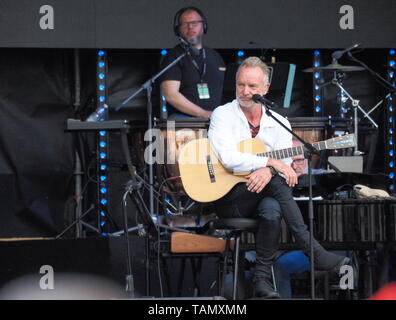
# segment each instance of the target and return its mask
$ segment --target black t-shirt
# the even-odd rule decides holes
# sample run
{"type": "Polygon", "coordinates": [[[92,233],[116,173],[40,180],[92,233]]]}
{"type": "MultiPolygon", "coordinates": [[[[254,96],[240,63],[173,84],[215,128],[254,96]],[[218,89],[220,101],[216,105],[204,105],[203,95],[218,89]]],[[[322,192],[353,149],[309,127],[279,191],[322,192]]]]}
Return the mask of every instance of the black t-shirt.
{"type": "MultiPolygon", "coordinates": [[[[179,91],[189,100],[206,110],[213,110],[220,105],[222,96],[225,71],[226,70],[224,62],[221,56],[214,50],[204,46],[199,52],[192,52],[188,55],[182,58],[178,63],[163,74],[160,78],[160,82],[167,80],[176,80],[181,82],[179,91]],[[210,99],[200,99],[198,93],[197,85],[201,82],[201,77],[203,69],[204,60],[203,58],[204,54],[203,50],[205,50],[206,71],[203,77],[202,82],[208,84],[210,99]],[[194,58],[199,69],[199,71],[194,65],[193,60],[194,58]]],[[[165,58],[161,66],[162,69],[169,64],[184,52],[184,49],[179,45],[174,47],[165,58]]],[[[181,112],[168,105],[168,111],[169,115],[175,112],[181,112]]]]}

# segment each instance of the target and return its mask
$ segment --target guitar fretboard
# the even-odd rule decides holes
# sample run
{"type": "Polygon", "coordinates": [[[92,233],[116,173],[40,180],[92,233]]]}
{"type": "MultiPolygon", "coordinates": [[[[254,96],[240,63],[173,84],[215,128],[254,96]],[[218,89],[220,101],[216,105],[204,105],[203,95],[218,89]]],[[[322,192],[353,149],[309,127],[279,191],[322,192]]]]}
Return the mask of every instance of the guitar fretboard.
{"type": "MultiPolygon", "coordinates": [[[[291,157],[299,155],[304,154],[304,147],[302,146],[296,146],[298,147],[293,147],[284,149],[271,151],[263,153],[257,154],[259,156],[272,158],[279,159],[291,158],[291,157]]],[[[326,148],[326,143],[325,141],[322,141],[313,143],[311,144],[318,150],[325,150],[326,148]]]]}

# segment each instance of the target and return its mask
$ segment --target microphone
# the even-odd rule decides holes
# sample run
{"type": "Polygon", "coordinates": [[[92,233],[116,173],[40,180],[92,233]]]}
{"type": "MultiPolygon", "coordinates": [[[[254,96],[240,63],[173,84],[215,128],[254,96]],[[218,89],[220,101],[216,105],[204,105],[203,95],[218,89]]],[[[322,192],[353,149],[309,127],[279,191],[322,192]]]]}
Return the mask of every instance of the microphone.
{"type": "Polygon", "coordinates": [[[260,103],[272,107],[278,108],[277,104],[274,102],[266,98],[265,97],[258,94],[254,94],[252,97],[252,100],[256,103],[260,103]]]}
{"type": "Polygon", "coordinates": [[[188,50],[192,49],[192,47],[190,43],[183,38],[179,36],[177,38],[182,46],[186,51],[190,51],[188,50]]]}
{"type": "Polygon", "coordinates": [[[332,54],[332,58],[338,60],[340,58],[346,53],[354,49],[359,47],[362,44],[360,43],[356,44],[354,44],[354,45],[343,50],[333,52],[332,54]]]}
{"type": "Polygon", "coordinates": [[[192,53],[197,56],[199,55],[200,51],[200,50],[196,48],[189,42],[183,38],[181,37],[177,37],[181,45],[188,55],[192,55],[190,54],[192,53]]]}

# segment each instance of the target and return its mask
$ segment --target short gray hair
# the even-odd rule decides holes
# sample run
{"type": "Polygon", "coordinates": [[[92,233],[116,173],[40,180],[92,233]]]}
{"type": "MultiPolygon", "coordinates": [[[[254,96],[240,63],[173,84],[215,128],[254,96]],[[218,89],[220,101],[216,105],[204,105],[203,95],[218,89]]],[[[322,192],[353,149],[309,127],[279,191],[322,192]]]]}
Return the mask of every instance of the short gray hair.
{"type": "Polygon", "coordinates": [[[238,76],[239,72],[242,67],[259,67],[263,72],[266,83],[270,82],[269,81],[269,76],[270,72],[268,67],[260,58],[253,56],[245,59],[240,65],[236,73],[236,77],[238,76]]]}

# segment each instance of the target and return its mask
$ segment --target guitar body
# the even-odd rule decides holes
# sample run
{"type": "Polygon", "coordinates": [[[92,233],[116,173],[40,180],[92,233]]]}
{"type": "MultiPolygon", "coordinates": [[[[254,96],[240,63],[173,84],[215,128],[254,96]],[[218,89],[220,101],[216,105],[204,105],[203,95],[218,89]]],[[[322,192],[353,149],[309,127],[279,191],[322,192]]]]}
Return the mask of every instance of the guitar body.
{"type": "MultiPolygon", "coordinates": [[[[219,199],[228,193],[237,183],[246,182],[245,176],[249,173],[235,175],[224,167],[213,152],[208,139],[197,139],[189,142],[185,145],[179,154],[178,162],[180,174],[184,189],[191,199],[200,202],[210,202],[219,199]]],[[[240,142],[237,147],[238,151],[245,153],[256,154],[267,152],[266,147],[259,139],[249,139],[240,142]]]]}

